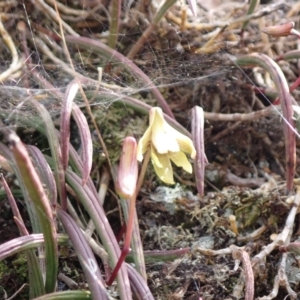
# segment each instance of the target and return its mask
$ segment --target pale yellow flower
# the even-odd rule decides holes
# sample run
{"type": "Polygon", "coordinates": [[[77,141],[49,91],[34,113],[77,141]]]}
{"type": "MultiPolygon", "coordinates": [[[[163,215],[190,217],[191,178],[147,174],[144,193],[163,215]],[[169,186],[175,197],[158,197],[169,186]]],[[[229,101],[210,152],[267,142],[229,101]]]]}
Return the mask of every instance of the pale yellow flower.
{"type": "Polygon", "coordinates": [[[190,154],[191,158],[196,158],[196,151],[192,141],[190,138],[171,127],[164,119],[162,110],[158,107],[153,107],[149,113],[149,126],[145,133],[138,143],[137,152],[137,157],[138,161],[143,161],[143,154],[150,149],[151,159],[155,172],[162,181],[169,184],[174,184],[171,161],[176,165],[183,168],[187,173],[192,173],[192,167],[187,158],[185,153],[190,154]]]}

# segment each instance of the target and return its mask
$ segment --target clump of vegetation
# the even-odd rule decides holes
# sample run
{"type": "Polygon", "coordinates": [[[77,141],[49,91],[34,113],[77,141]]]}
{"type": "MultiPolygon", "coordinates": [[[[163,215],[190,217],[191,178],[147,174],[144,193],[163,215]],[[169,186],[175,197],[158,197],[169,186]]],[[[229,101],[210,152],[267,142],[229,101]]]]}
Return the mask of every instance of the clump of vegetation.
{"type": "Polygon", "coordinates": [[[296,28],[300,5],[294,2],[261,4],[257,1],[200,4],[199,8],[194,0],[189,0],[189,6],[169,0],[159,6],[155,3],[109,1],[105,3],[67,3],[41,0],[21,3],[8,0],[1,6],[0,35],[5,45],[0,48],[2,57],[0,101],[1,129],[0,157],[2,190],[0,205],[0,290],[2,298],[35,299],[248,299],[270,299],[297,298],[299,270],[294,254],[298,255],[296,219],[300,203],[297,158],[299,103],[297,88],[300,82],[297,45],[300,34],[296,28]],[[13,219],[15,226],[10,232],[5,232],[11,225],[13,219]]]}

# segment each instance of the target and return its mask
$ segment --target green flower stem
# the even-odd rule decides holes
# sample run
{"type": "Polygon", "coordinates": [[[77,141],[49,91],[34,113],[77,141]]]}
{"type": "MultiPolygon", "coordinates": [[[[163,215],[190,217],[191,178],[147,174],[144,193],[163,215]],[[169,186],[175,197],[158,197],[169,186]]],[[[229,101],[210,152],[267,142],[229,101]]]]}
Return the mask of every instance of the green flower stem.
{"type": "Polygon", "coordinates": [[[150,149],[145,153],[142,165],[140,172],[139,178],[138,178],[136,190],[136,194],[138,194],[144,180],[144,179],[147,169],[150,159],[150,155],[151,153],[150,149]]]}
{"type": "MultiPolygon", "coordinates": [[[[249,15],[253,14],[253,13],[256,8],[260,3],[260,0],[251,0],[250,3],[247,13],[247,15],[249,15]]],[[[242,26],[242,32],[244,31],[248,24],[250,20],[249,19],[245,21],[242,26]]]]}

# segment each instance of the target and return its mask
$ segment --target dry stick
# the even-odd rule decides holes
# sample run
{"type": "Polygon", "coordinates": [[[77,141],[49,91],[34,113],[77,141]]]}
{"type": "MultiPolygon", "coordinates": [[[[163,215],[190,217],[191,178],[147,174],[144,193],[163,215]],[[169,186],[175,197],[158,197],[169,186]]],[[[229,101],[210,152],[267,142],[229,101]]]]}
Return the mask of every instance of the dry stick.
{"type": "MultiPolygon", "coordinates": [[[[245,15],[236,19],[234,19],[227,21],[216,21],[210,24],[205,23],[192,23],[186,22],[185,24],[185,28],[188,29],[194,29],[199,31],[204,30],[209,30],[213,29],[217,27],[223,27],[230,26],[248,21],[260,18],[263,16],[270,14],[275,11],[281,8],[284,4],[284,2],[279,2],[281,3],[275,3],[266,7],[265,7],[259,11],[253,14],[247,15],[245,15]]],[[[166,16],[166,18],[173,22],[179,26],[180,26],[181,22],[181,18],[177,17],[172,13],[169,11],[166,16]]]]}
{"type": "Polygon", "coordinates": [[[292,232],[297,211],[300,205],[300,188],[297,188],[297,192],[295,196],[294,202],[286,221],[285,226],[283,230],[272,243],[269,244],[259,253],[252,259],[252,265],[255,266],[259,264],[260,262],[264,261],[268,254],[269,254],[277,247],[282,245],[286,245],[288,239],[292,232]]]}
{"type": "Polygon", "coordinates": [[[213,141],[218,141],[220,139],[224,136],[228,135],[229,133],[235,129],[240,125],[241,121],[234,123],[233,125],[229,126],[222,131],[217,134],[210,139],[209,140],[210,143],[215,142],[213,141]]]}
{"type": "Polygon", "coordinates": [[[28,285],[26,283],[22,285],[11,297],[5,299],[8,300],[13,300],[20,292],[21,294],[21,291],[28,285]]]}
{"type": "Polygon", "coordinates": [[[74,9],[66,6],[59,2],[54,1],[56,0],[46,0],[46,1],[54,6],[56,2],[58,9],[63,13],[67,15],[71,15],[80,16],[83,18],[90,13],[87,11],[74,9]]]}
{"type": "MultiPolygon", "coordinates": [[[[199,251],[201,254],[209,256],[215,256],[231,254],[233,253],[233,249],[229,247],[227,248],[216,250],[206,249],[208,248],[195,247],[194,250],[195,252],[199,251]]],[[[240,250],[242,250],[246,247],[238,247],[234,246],[235,249],[240,250]]]]}
{"type": "Polygon", "coordinates": [[[240,113],[226,114],[218,113],[204,112],[204,115],[205,119],[212,121],[252,121],[259,118],[271,115],[276,113],[276,110],[272,105],[261,110],[249,113],[240,113]]]}
{"type": "Polygon", "coordinates": [[[41,10],[45,12],[45,15],[48,15],[55,21],[60,25],[61,29],[61,35],[63,32],[62,28],[63,28],[71,35],[75,36],[79,36],[71,27],[62,20],[61,19],[59,16],[57,5],[57,1],[54,1],[54,3],[56,11],[42,0],[32,0],[33,4],[33,5],[37,6],[42,9],[41,10]]]}
{"type": "Polygon", "coordinates": [[[246,242],[253,241],[257,239],[266,231],[267,227],[266,225],[262,225],[262,226],[246,236],[241,236],[237,237],[238,242],[246,242]]]}
{"type": "Polygon", "coordinates": [[[153,31],[155,31],[156,27],[157,26],[151,23],[143,33],[141,37],[139,39],[133,46],[132,48],[127,55],[127,58],[131,60],[135,57],[135,56],[140,50],[150,36],[153,31]]]}
{"type": "Polygon", "coordinates": [[[245,300],[253,300],[254,296],[254,277],[250,259],[249,255],[245,250],[241,250],[239,249],[236,253],[237,256],[242,262],[244,270],[245,281],[246,285],[245,292],[245,300]]]}
{"type": "Polygon", "coordinates": [[[214,53],[220,50],[220,48],[224,47],[224,43],[217,42],[217,38],[220,37],[227,27],[228,26],[225,26],[217,30],[217,32],[201,47],[194,50],[196,54],[207,54],[214,53]]]}
{"type": "Polygon", "coordinates": [[[262,297],[257,299],[264,300],[270,300],[275,298],[278,294],[279,288],[280,286],[284,286],[286,289],[291,299],[297,299],[297,293],[291,289],[290,284],[289,286],[289,281],[286,274],[286,262],[288,254],[289,253],[284,253],[278,270],[278,274],[276,276],[274,280],[274,284],[272,292],[267,296],[262,297]]]}
{"type": "MultiPolygon", "coordinates": [[[[278,269],[278,272],[274,280],[274,283],[273,288],[270,294],[269,295],[258,298],[258,299],[263,300],[271,300],[275,298],[278,294],[279,288],[280,286],[284,286],[286,289],[291,299],[297,299],[297,293],[290,288],[289,280],[286,273],[286,262],[288,257],[288,253],[283,253],[281,262],[278,269]]],[[[290,241],[291,236],[292,232],[291,231],[286,241],[287,245],[290,241]]]]}
{"type": "Polygon", "coordinates": [[[72,279],[64,274],[63,273],[59,273],[58,275],[58,279],[65,283],[71,290],[78,290],[79,288],[78,284],[72,279]]]}
{"type": "Polygon", "coordinates": [[[0,36],[1,34],[3,40],[9,49],[11,53],[12,58],[12,62],[7,70],[0,74],[0,82],[2,82],[8,79],[8,77],[17,71],[22,67],[22,60],[19,60],[17,50],[11,37],[8,33],[4,27],[1,18],[1,14],[0,16],[0,36]]]}
{"type": "Polygon", "coordinates": [[[263,178],[243,178],[239,177],[232,173],[228,171],[227,170],[226,177],[226,178],[230,183],[231,184],[235,186],[252,187],[258,187],[262,185],[265,181],[265,179],[263,178]]]}
{"type": "Polygon", "coordinates": [[[155,15],[153,19],[147,28],[142,34],[142,35],[136,43],[135,43],[130,51],[127,56],[128,59],[132,60],[137,53],[138,53],[149,37],[151,33],[155,30],[158,24],[165,14],[170,7],[175,3],[176,3],[176,0],[166,0],[163,4],[158,10],[155,15]]]}

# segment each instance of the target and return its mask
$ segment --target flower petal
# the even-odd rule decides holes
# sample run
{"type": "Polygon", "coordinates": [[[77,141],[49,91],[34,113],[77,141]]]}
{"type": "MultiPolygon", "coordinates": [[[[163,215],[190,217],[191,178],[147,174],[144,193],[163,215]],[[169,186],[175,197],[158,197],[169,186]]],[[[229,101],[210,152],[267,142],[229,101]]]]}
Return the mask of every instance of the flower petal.
{"type": "Polygon", "coordinates": [[[178,167],[182,167],[186,172],[191,173],[193,172],[192,167],[186,156],[183,152],[177,152],[175,153],[169,153],[169,157],[178,167]]]}
{"type": "MultiPolygon", "coordinates": [[[[183,134],[182,134],[176,130],[168,124],[166,125],[169,127],[168,132],[174,136],[175,136],[180,148],[180,151],[190,154],[190,155],[193,160],[196,156],[196,150],[192,141],[190,138],[183,134]]],[[[177,151],[174,151],[170,150],[170,151],[175,152],[177,151]]]]}
{"type": "Polygon", "coordinates": [[[168,153],[168,151],[176,152],[180,150],[178,143],[173,133],[174,132],[169,132],[169,128],[171,128],[164,119],[162,110],[157,107],[155,107],[150,110],[152,111],[154,115],[152,125],[152,135],[151,140],[157,152],[161,154],[168,153]]]}
{"type": "Polygon", "coordinates": [[[158,157],[158,153],[156,152],[154,147],[153,146],[152,144],[151,146],[151,156],[152,164],[158,166],[156,167],[161,168],[165,167],[163,165],[163,163],[161,163],[158,157]]]}
{"type": "Polygon", "coordinates": [[[173,173],[172,166],[167,154],[160,154],[155,151],[154,147],[152,147],[151,154],[151,158],[154,169],[158,177],[164,182],[168,184],[174,184],[173,173]]]}
{"type": "Polygon", "coordinates": [[[145,132],[141,139],[139,140],[137,148],[137,159],[138,161],[142,161],[143,159],[143,154],[149,149],[151,142],[151,127],[148,127],[148,128],[145,132]]]}

